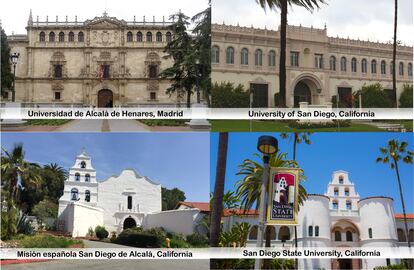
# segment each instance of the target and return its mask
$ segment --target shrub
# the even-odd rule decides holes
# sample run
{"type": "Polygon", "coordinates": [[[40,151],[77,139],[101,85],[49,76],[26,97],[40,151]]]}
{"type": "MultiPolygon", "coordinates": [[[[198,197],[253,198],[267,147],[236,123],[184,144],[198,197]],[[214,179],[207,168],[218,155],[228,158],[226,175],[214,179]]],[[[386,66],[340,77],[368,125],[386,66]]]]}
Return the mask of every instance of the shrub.
{"type": "Polygon", "coordinates": [[[112,231],[111,233],[110,242],[115,242],[115,241],[117,237],[116,232],[112,231]]]}
{"type": "Polygon", "coordinates": [[[405,108],[413,108],[413,85],[404,84],[403,89],[403,91],[400,96],[399,100],[400,106],[398,107],[405,108]]]}
{"type": "Polygon", "coordinates": [[[239,84],[236,88],[233,83],[227,82],[221,82],[220,84],[216,83],[213,86],[211,91],[212,99],[211,103],[213,108],[248,108],[250,105],[250,96],[249,92],[244,89],[243,85],[239,84]]]}
{"type": "MultiPolygon", "coordinates": [[[[360,91],[361,94],[362,92],[362,107],[365,108],[390,108],[392,107],[392,103],[387,94],[380,83],[375,83],[377,84],[365,85],[364,85],[360,91]]],[[[359,107],[359,99],[355,97],[355,103],[356,103],[355,107],[359,107]]]]}
{"type": "Polygon", "coordinates": [[[100,225],[96,226],[95,231],[96,237],[100,240],[104,239],[108,237],[109,233],[105,228],[104,226],[98,226],[100,225]]]}
{"type": "Polygon", "coordinates": [[[72,239],[63,237],[57,237],[49,235],[38,235],[34,236],[28,236],[22,239],[20,243],[21,247],[26,248],[66,248],[72,246],[70,245],[78,244],[83,245],[82,241],[72,239]]]}
{"type": "Polygon", "coordinates": [[[92,238],[95,234],[95,233],[92,227],[89,227],[88,230],[87,236],[91,237],[92,238]]]}
{"type": "Polygon", "coordinates": [[[167,233],[165,232],[164,228],[160,227],[157,227],[153,228],[143,231],[148,233],[150,234],[157,235],[155,236],[162,238],[160,239],[165,239],[167,237],[167,233]]]}
{"type": "Polygon", "coordinates": [[[189,243],[188,244],[185,238],[182,234],[172,234],[172,237],[169,239],[171,240],[170,245],[171,248],[189,248],[191,247],[189,243]]]}
{"type": "Polygon", "coordinates": [[[185,236],[188,243],[192,246],[197,247],[205,247],[209,245],[209,241],[207,237],[203,235],[196,233],[194,233],[190,235],[185,236]]]}
{"type": "Polygon", "coordinates": [[[17,233],[28,235],[34,234],[33,233],[33,227],[30,221],[28,220],[27,219],[27,215],[20,211],[18,216],[17,219],[16,230],[17,228],[17,233]]]}
{"type": "Polygon", "coordinates": [[[145,248],[160,248],[164,239],[157,235],[149,233],[148,231],[140,231],[135,229],[137,228],[133,228],[131,229],[127,229],[121,232],[118,236],[114,242],[115,243],[129,246],[145,248]]]}

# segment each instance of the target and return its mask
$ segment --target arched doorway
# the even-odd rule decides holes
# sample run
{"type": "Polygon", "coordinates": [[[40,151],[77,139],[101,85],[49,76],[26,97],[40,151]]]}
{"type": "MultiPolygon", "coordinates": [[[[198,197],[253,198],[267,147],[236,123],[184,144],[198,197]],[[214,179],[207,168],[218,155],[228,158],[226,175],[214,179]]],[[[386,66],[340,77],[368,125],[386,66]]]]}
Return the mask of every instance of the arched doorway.
{"type": "Polygon", "coordinates": [[[125,219],[123,225],[123,229],[133,228],[137,226],[136,222],[133,218],[129,217],[125,219]]]}
{"type": "Polygon", "coordinates": [[[311,91],[309,87],[305,82],[301,81],[297,83],[294,90],[294,107],[299,107],[299,103],[302,102],[308,102],[308,104],[311,104],[311,91]]]}
{"type": "Polygon", "coordinates": [[[103,108],[112,108],[113,106],[113,93],[111,90],[107,89],[103,89],[98,92],[98,107],[103,108]]]}

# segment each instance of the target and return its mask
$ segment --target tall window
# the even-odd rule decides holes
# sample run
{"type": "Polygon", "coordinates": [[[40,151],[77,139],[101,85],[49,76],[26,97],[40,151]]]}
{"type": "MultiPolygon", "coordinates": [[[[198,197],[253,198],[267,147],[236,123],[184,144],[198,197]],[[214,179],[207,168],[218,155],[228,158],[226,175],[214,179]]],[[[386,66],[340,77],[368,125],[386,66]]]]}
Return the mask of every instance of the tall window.
{"type": "Polygon", "coordinates": [[[137,35],[137,42],[142,42],[143,41],[143,37],[142,32],[138,32],[137,35]]]}
{"type": "Polygon", "coordinates": [[[413,68],[412,63],[408,63],[408,76],[412,77],[413,75],[413,68]]]}
{"type": "Polygon", "coordinates": [[[372,229],[373,228],[369,228],[368,231],[369,238],[372,239],[373,238],[372,229]]]}
{"type": "Polygon", "coordinates": [[[319,69],[323,69],[323,55],[321,54],[315,54],[315,68],[319,69]]]}
{"type": "Polygon", "coordinates": [[[110,75],[110,66],[105,64],[103,65],[102,66],[102,78],[105,79],[109,79],[110,75]]]}
{"type": "Polygon", "coordinates": [[[353,240],[353,236],[351,231],[347,231],[346,234],[346,241],[348,241],[352,242],[353,240]]]}
{"type": "Polygon", "coordinates": [[[212,49],[212,53],[211,58],[213,63],[219,63],[220,59],[219,61],[220,58],[219,53],[220,55],[219,51],[219,47],[217,46],[213,46],[212,49]]]}
{"type": "Polygon", "coordinates": [[[339,176],[339,184],[343,184],[344,179],[343,176],[339,176]]]}
{"type": "Polygon", "coordinates": [[[85,182],[90,182],[90,175],[89,174],[85,174],[85,182]]]}
{"type": "Polygon", "coordinates": [[[62,65],[58,64],[56,65],[54,65],[54,78],[60,79],[61,77],[62,79],[62,65]]]}
{"type": "Polygon", "coordinates": [[[58,101],[61,100],[61,92],[59,91],[55,91],[54,94],[54,100],[58,101]]]}
{"type": "Polygon", "coordinates": [[[357,73],[357,62],[356,58],[352,58],[351,63],[351,71],[355,73],[356,71],[357,73]]]}
{"type": "Polygon", "coordinates": [[[338,188],[334,188],[334,196],[338,196],[339,195],[339,191],[338,188]]]}
{"type": "Polygon", "coordinates": [[[132,32],[129,31],[127,34],[127,42],[132,42],[133,40],[133,36],[132,32]]]}
{"type": "Polygon", "coordinates": [[[151,32],[147,32],[146,37],[146,41],[148,42],[152,42],[152,33],[151,32]]]}
{"type": "Polygon", "coordinates": [[[74,34],[71,30],[71,32],[69,32],[68,37],[68,41],[70,42],[74,42],[74,34]]]}
{"type": "Polygon", "coordinates": [[[336,201],[335,200],[332,204],[333,209],[336,209],[334,210],[338,209],[338,202],[336,201]]]}
{"type": "Polygon", "coordinates": [[[299,67],[299,52],[291,52],[291,66],[298,67],[299,67]]]}
{"type": "Polygon", "coordinates": [[[161,32],[157,32],[156,35],[156,41],[158,42],[162,42],[162,33],[161,32]]]}
{"type": "Polygon", "coordinates": [[[86,168],[86,162],[84,161],[83,160],[80,164],[81,169],[82,168],[86,168]]]}
{"type": "Polygon", "coordinates": [[[80,181],[80,174],[79,173],[75,173],[75,181],[80,181]]]}
{"type": "Polygon", "coordinates": [[[332,71],[336,71],[336,58],[335,56],[331,56],[330,59],[330,70],[332,71]]]}
{"type": "Polygon", "coordinates": [[[61,32],[59,34],[59,42],[64,42],[64,34],[65,33],[61,32]]]}
{"type": "Polygon", "coordinates": [[[351,210],[352,209],[352,205],[350,201],[347,201],[346,204],[346,208],[347,210],[351,210]]]}
{"type": "Polygon", "coordinates": [[[285,242],[288,240],[290,240],[291,236],[290,238],[290,231],[288,227],[286,226],[282,226],[279,230],[278,236],[278,240],[282,240],[280,241],[285,242]]]}
{"type": "Polygon", "coordinates": [[[150,100],[155,101],[157,99],[156,92],[151,92],[150,95],[150,100]]]}
{"type": "Polygon", "coordinates": [[[345,196],[349,196],[349,189],[347,188],[345,188],[345,196]]]}
{"type": "Polygon", "coordinates": [[[386,74],[386,63],[383,59],[381,62],[381,74],[384,75],[386,74]]]}
{"type": "Polygon", "coordinates": [[[405,63],[401,62],[399,64],[399,74],[400,76],[404,76],[404,64],[405,63]]]}
{"type": "Polygon", "coordinates": [[[367,61],[366,59],[362,59],[361,63],[361,67],[362,73],[367,73],[367,61]]]}
{"type": "Polygon", "coordinates": [[[78,35],[78,42],[84,42],[84,33],[83,32],[79,32],[78,35]]]}
{"type": "Polygon", "coordinates": [[[243,48],[241,51],[241,65],[248,65],[248,50],[247,48],[243,48]]]}
{"type": "Polygon", "coordinates": [[[313,236],[313,228],[314,227],[310,226],[308,228],[308,236],[311,237],[313,236]]]}
{"type": "Polygon", "coordinates": [[[390,73],[392,76],[394,69],[394,65],[392,60],[390,63],[390,73]]]}
{"type": "Polygon", "coordinates": [[[149,68],[149,78],[157,78],[157,66],[155,65],[150,65],[149,68]]]}
{"type": "Polygon", "coordinates": [[[45,42],[45,34],[42,30],[42,32],[40,32],[39,37],[39,41],[41,42],[45,42]]]}
{"type": "Polygon", "coordinates": [[[341,71],[346,72],[347,70],[347,59],[345,57],[341,57],[340,66],[341,64],[341,71]]]}
{"type": "Polygon", "coordinates": [[[49,42],[55,42],[55,33],[54,32],[50,32],[49,35],[49,42]]]}
{"type": "Polygon", "coordinates": [[[315,226],[315,236],[318,237],[319,235],[319,226],[315,226]]]}
{"type": "Polygon", "coordinates": [[[274,50],[271,50],[270,52],[269,50],[268,61],[269,66],[274,67],[276,66],[276,54],[274,50]]]}
{"type": "Polygon", "coordinates": [[[336,241],[342,241],[341,236],[341,232],[340,231],[336,231],[334,232],[335,240],[336,241]]]}
{"type": "Polygon", "coordinates": [[[72,188],[71,191],[71,200],[76,201],[78,200],[78,189],[74,188],[72,188]]]}
{"type": "Polygon", "coordinates": [[[257,49],[255,52],[255,65],[258,66],[262,66],[262,56],[263,54],[261,49],[257,49]]]}
{"type": "Polygon", "coordinates": [[[128,196],[127,199],[127,207],[128,209],[132,209],[132,196],[128,196]]]}
{"type": "Polygon", "coordinates": [[[166,35],[166,40],[167,42],[171,42],[172,40],[172,36],[171,32],[167,32],[166,35]]]}
{"type": "Polygon", "coordinates": [[[234,64],[234,48],[232,47],[228,47],[226,51],[226,63],[229,64],[234,64]]]}
{"type": "Polygon", "coordinates": [[[377,62],[376,60],[372,60],[371,63],[371,72],[372,74],[376,74],[377,72],[377,62]]]}
{"type": "Polygon", "coordinates": [[[406,242],[406,237],[405,232],[401,229],[397,229],[398,241],[401,242],[406,242]]]}
{"type": "Polygon", "coordinates": [[[87,190],[85,192],[85,200],[86,202],[90,202],[90,192],[91,191],[87,190]]]}
{"type": "Polygon", "coordinates": [[[249,233],[249,239],[251,240],[255,240],[257,239],[258,227],[257,225],[254,225],[251,229],[249,233]]]}

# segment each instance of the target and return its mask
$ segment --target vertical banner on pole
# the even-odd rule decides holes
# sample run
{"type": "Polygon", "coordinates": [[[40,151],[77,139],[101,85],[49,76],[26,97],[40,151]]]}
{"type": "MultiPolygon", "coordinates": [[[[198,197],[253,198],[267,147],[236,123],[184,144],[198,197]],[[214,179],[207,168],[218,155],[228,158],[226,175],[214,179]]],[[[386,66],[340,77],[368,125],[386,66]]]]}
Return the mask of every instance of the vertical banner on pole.
{"type": "Polygon", "coordinates": [[[267,211],[267,224],[288,224],[295,225],[297,224],[298,204],[299,176],[301,169],[299,168],[288,168],[280,167],[276,168],[274,167],[270,169],[269,186],[268,206],[267,211]]]}

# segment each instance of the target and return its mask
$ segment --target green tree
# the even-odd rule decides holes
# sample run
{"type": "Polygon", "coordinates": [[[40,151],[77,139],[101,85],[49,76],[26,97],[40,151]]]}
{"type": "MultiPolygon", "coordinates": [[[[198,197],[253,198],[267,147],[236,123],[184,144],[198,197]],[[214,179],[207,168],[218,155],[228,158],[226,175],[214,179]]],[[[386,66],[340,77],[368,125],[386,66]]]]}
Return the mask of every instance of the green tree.
{"type": "Polygon", "coordinates": [[[413,159],[414,153],[407,149],[408,143],[404,141],[400,143],[398,140],[393,139],[389,141],[386,147],[380,147],[381,156],[376,159],[376,162],[386,164],[390,163],[390,168],[396,172],[397,181],[399,189],[400,196],[404,218],[405,227],[405,231],[407,238],[408,247],[411,247],[409,236],[405,206],[402,187],[401,184],[398,163],[402,161],[407,164],[413,164],[413,159]]]}
{"type": "MultiPolygon", "coordinates": [[[[228,138],[228,132],[221,132],[219,135],[218,156],[216,165],[216,169],[215,184],[213,196],[213,201],[211,213],[210,236],[210,247],[218,247],[221,229],[221,217],[223,209],[223,200],[225,179],[227,158],[228,138]]],[[[215,268],[218,262],[217,260],[211,260],[211,268],[215,268]]]]}
{"type": "Polygon", "coordinates": [[[159,77],[166,79],[170,79],[172,82],[171,86],[167,88],[167,93],[171,95],[174,93],[180,98],[185,94],[187,95],[187,107],[190,108],[191,104],[191,96],[200,76],[199,73],[200,64],[197,64],[199,53],[195,48],[193,39],[187,29],[190,23],[189,21],[189,17],[184,14],[181,11],[169,17],[175,22],[171,26],[171,30],[174,32],[172,41],[168,43],[164,51],[167,55],[164,58],[172,58],[174,62],[173,66],[167,68],[160,73],[159,77]]]}
{"type": "Polygon", "coordinates": [[[403,87],[403,91],[401,94],[399,99],[400,107],[403,108],[413,108],[413,85],[406,84],[405,83],[403,87]]]}
{"type": "Polygon", "coordinates": [[[186,197],[184,192],[177,188],[169,189],[162,187],[162,209],[163,211],[176,209],[175,208],[180,201],[185,201],[186,197]]]}
{"type": "Polygon", "coordinates": [[[204,96],[207,101],[208,106],[210,106],[211,80],[210,81],[211,67],[211,1],[208,1],[208,8],[199,13],[192,17],[192,21],[195,25],[192,31],[195,36],[194,41],[194,47],[196,50],[198,62],[198,83],[197,87],[200,87],[203,91],[204,96]]]}
{"type": "Polygon", "coordinates": [[[50,217],[51,218],[56,218],[58,213],[58,206],[56,203],[49,199],[44,199],[37,204],[33,207],[32,214],[37,217],[36,218],[39,225],[40,226],[42,226],[45,219],[50,217]]]}
{"type": "Polygon", "coordinates": [[[362,94],[362,107],[365,108],[390,108],[392,107],[392,103],[384,90],[382,85],[379,83],[374,83],[376,84],[364,85],[362,89],[355,93],[355,97],[354,99],[356,104],[355,107],[359,107],[359,98],[356,97],[360,94],[362,94]]]}
{"type": "Polygon", "coordinates": [[[65,181],[68,176],[68,172],[62,167],[55,163],[51,163],[44,166],[41,173],[43,181],[42,187],[44,190],[46,196],[54,203],[58,203],[59,199],[63,194],[64,184],[65,181]]]}
{"type": "Polygon", "coordinates": [[[213,86],[211,90],[212,96],[212,108],[248,108],[250,105],[250,99],[249,92],[245,90],[243,85],[239,84],[236,86],[230,82],[221,82],[219,85],[216,81],[213,86]]]}
{"type": "Polygon", "coordinates": [[[10,59],[10,48],[8,43],[7,36],[3,29],[1,28],[1,64],[1,95],[3,96],[4,94],[6,89],[10,89],[12,85],[13,79],[13,74],[11,70],[10,59]]]}
{"type": "Polygon", "coordinates": [[[280,9],[281,13],[280,32],[280,54],[279,77],[279,107],[286,107],[286,34],[287,22],[288,6],[292,6],[294,5],[303,7],[308,10],[312,12],[315,8],[319,8],[319,5],[325,3],[325,0],[267,0],[255,0],[265,11],[268,7],[271,10],[276,9],[280,9]]]}

